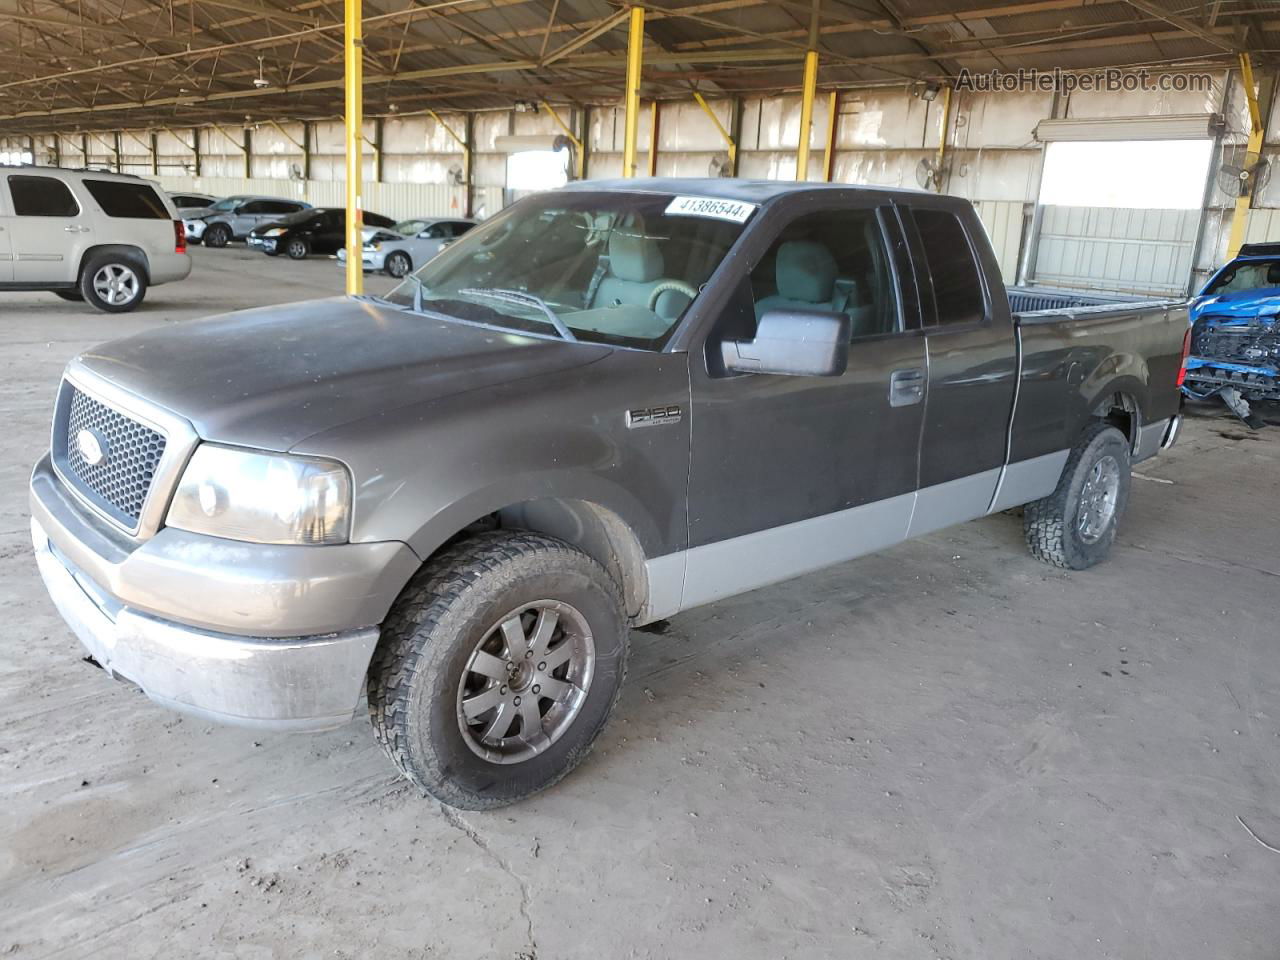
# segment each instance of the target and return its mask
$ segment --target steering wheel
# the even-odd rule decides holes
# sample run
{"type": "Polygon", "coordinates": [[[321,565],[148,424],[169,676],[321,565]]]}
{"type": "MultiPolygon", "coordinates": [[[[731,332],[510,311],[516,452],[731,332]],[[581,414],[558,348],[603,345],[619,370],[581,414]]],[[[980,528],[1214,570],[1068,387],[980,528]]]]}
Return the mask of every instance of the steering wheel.
{"type": "Polygon", "coordinates": [[[656,312],[655,308],[660,295],[671,290],[684,294],[691,300],[697,297],[698,290],[686,282],[675,280],[666,280],[657,284],[651,291],[648,298],[647,309],[652,312],[656,312]]]}

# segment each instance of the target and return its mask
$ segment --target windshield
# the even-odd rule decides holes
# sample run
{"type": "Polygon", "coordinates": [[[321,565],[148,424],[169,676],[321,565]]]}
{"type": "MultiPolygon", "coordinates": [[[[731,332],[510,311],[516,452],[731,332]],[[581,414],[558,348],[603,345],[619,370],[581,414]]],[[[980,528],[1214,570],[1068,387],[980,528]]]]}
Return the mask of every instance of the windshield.
{"type": "Polygon", "coordinates": [[[426,230],[428,225],[426,221],[419,219],[399,221],[391,228],[395,232],[405,236],[413,236],[426,230]]]}
{"type": "Polygon", "coordinates": [[[212,204],[209,209],[213,211],[221,212],[231,210],[243,202],[243,198],[230,197],[220,200],[212,204]]]}
{"type": "Polygon", "coordinates": [[[1229,266],[1205,288],[1204,294],[1226,294],[1254,290],[1280,287],[1280,258],[1267,260],[1256,260],[1242,261],[1229,266]]]}
{"type": "MultiPolygon", "coordinates": [[[[662,348],[686,310],[742,232],[742,223],[703,215],[677,215],[666,212],[675,199],[671,195],[609,192],[557,192],[528,197],[452,243],[389,294],[387,301],[411,308],[420,295],[423,310],[464,320],[542,334],[592,342],[655,350],[662,348]]],[[[745,220],[752,205],[734,204],[745,220]]]]}

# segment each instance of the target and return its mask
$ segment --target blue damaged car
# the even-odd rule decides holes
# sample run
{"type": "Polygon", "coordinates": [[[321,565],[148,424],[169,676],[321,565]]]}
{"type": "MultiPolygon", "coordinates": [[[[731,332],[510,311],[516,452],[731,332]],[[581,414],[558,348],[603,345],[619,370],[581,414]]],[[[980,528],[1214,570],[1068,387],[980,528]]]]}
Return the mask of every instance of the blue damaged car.
{"type": "Polygon", "coordinates": [[[1254,428],[1263,424],[1251,408],[1258,401],[1280,401],[1280,243],[1243,245],[1237,257],[1216,272],[1190,306],[1192,340],[1183,389],[1188,396],[1201,400],[1217,395],[1244,421],[1254,428]]]}

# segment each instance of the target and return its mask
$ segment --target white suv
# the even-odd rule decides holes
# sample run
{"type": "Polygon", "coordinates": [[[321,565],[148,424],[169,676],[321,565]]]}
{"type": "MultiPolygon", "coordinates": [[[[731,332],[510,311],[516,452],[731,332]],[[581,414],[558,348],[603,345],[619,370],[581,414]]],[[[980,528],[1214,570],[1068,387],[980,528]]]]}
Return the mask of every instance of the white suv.
{"type": "Polygon", "coordinates": [[[83,300],[105,312],[131,311],[142,302],[148,286],[185,279],[191,271],[184,230],[169,199],[149,182],[132,176],[93,171],[35,167],[0,169],[0,290],[48,290],[67,300],[83,300]]]}

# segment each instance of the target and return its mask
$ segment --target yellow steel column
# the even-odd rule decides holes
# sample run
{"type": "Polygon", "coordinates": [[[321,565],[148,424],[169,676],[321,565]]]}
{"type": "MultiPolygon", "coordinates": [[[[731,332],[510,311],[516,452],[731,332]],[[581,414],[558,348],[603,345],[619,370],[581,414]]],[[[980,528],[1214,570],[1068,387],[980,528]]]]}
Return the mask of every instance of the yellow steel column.
{"type": "Polygon", "coordinates": [[[828,104],[828,117],[823,165],[823,182],[830,182],[832,178],[838,113],[838,90],[830,90],[828,104]]]}
{"type": "MultiPolygon", "coordinates": [[[[1247,144],[1247,155],[1260,155],[1265,133],[1265,128],[1255,91],[1253,70],[1250,55],[1242,52],[1240,59],[1241,77],[1248,105],[1250,118],[1250,131],[1247,144]]],[[[1235,258],[1246,237],[1246,231],[1253,194],[1252,183],[1244,194],[1236,199],[1226,255],[1228,261],[1235,258]]]]}
{"type": "Polygon", "coordinates": [[[362,198],[361,193],[362,171],[363,120],[362,111],[362,65],[363,53],[362,30],[362,0],[345,0],[345,129],[346,151],[346,291],[348,295],[359,295],[363,289],[362,240],[362,198]]]}
{"type": "Polygon", "coordinates": [[[818,52],[811,48],[805,55],[799,141],[796,157],[796,181],[807,180],[813,105],[815,99],[818,63],[818,52]]]}
{"type": "Polygon", "coordinates": [[[630,11],[625,100],[625,125],[622,175],[629,178],[636,176],[636,159],[638,134],[639,92],[644,32],[644,9],[640,6],[633,6],[630,11]]]}

